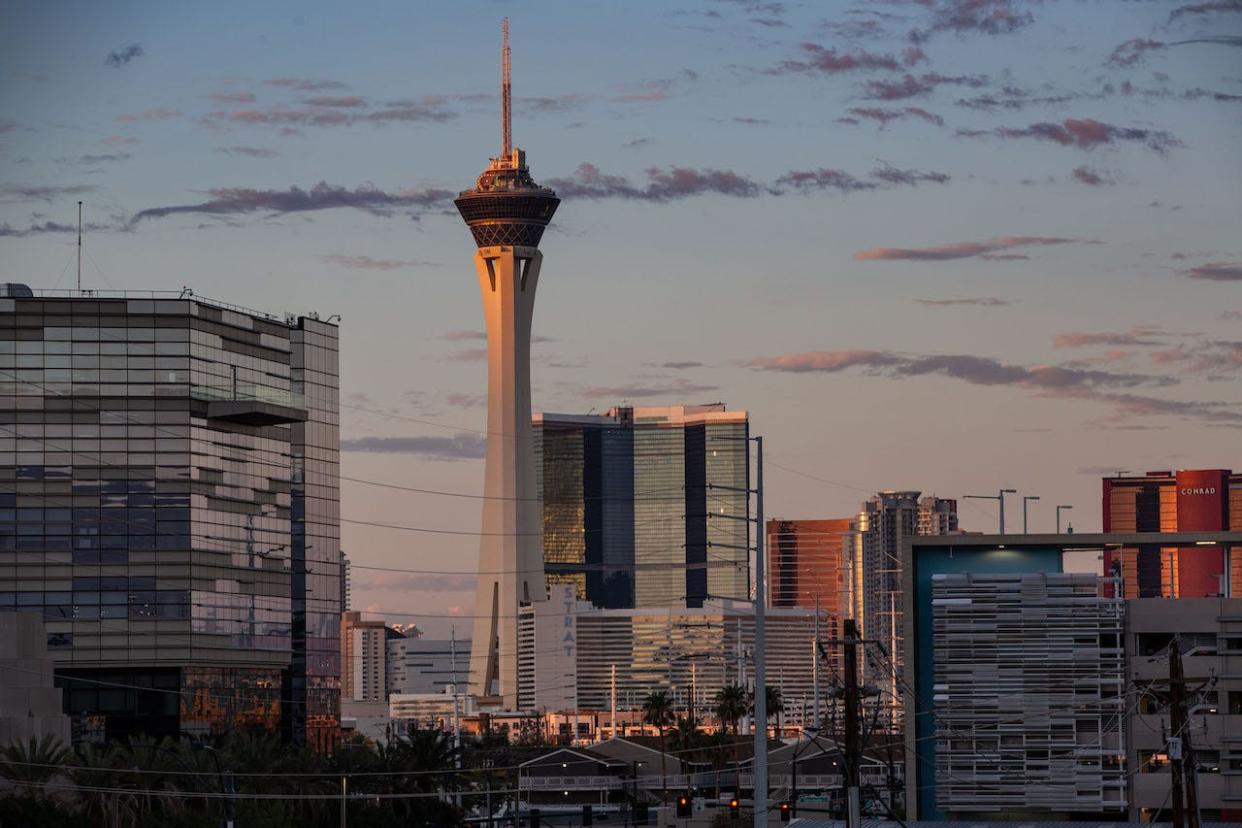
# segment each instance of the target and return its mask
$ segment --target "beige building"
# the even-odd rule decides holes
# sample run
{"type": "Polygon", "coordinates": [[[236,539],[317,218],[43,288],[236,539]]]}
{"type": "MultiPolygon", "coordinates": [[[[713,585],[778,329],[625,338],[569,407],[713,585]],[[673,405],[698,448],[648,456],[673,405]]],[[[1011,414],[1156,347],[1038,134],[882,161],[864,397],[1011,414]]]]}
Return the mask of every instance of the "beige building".
{"type": "MultiPolygon", "coordinates": [[[[1174,600],[1146,598],[1127,601],[1126,645],[1129,657],[1129,679],[1135,698],[1126,728],[1129,737],[1127,764],[1132,771],[1130,791],[1130,820],[1151,821],[1168,803],[1172,781],[1167,742],[1171,731],[1168,699],[1169,649],[1175,636],[1180,640],[1189,719],[1188,735],[1195,762],[1195,785],[1203,821],[1242,821],[1242,598],[1182,598],[1174,600]]],[[[1167,810],[1157,815],[1164,821],[1171,816],[1167,810]]]]}
{"type": "Polygon", "coordinates": [[[382,619],[364,618],[364,613],[356,611],[342,613],[341,624],[341,688],[342,700],[357,702],[382,702],[386,699],[387,659],[386,632],[385,623],[382,619]]]}

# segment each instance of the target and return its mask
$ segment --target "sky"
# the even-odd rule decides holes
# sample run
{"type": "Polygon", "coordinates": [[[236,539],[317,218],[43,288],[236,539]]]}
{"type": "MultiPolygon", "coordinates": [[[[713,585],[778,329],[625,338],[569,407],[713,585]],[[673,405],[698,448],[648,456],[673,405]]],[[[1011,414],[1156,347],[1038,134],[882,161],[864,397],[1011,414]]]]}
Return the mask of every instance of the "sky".
{"type": "MultiPolygon", "coordinates": [[[[370,485],[364,480],[466,495],[481,493],[486,380],[472,240],[450,203],[499,150],[499,21],[511,17],[515,144],[526,150],[534,177],[564,199],[544,240],[531,372],[535,410],[580,414],[613,406],[721,402],[751,412],[753,433],[765,435],[768,517],[846,517],[876,489],[915,489],[949,498],[1013,488],[1042,499],[1031,504],[1031,530],[1051,532],[1057,503],[1078,532],[1100,529],[1100,476],[1118,471],[1242,466],[1242,4],[1239,0],[892,0],[888,2],[425,2],[366,3],[8,2],[0,11],[0,280],[59,290],[74,287],[76,201],[84,201],[84,289],[181,290],[264,311],[341,315],[343,546],[354,563],[353,604],[440,634],[469,630],[480,501],[370,485]],[[461,534],[366,527],[357,520],[461,534]]],[[[964,529],[996,530],[995,504],[968,500],[960,505],[964,529]]]]}

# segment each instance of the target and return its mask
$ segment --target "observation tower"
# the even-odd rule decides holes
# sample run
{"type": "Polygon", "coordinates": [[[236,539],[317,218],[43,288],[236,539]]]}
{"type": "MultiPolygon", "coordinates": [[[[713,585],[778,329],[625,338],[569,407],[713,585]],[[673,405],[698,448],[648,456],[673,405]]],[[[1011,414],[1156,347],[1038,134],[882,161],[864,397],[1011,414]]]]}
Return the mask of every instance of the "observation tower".
{"type": "Polygon", "coordinates": [[[517,618],[520,603],[547,600],[543,563],[541,512],[537,498],[532,437],[529,358],[533,306],[542,257],[537,245],[560,202],[553,191],[533,182],[523,151],[511,145],[511,70],[507,17],[502,28],[502,151],[480,175],[474,188],[460,193],[455,204],[478,246],[474,259],[484,311],[488,349],[488,418],[483,515],[468,692],[482,700],[516,710],[518,685],[517,618]]]}

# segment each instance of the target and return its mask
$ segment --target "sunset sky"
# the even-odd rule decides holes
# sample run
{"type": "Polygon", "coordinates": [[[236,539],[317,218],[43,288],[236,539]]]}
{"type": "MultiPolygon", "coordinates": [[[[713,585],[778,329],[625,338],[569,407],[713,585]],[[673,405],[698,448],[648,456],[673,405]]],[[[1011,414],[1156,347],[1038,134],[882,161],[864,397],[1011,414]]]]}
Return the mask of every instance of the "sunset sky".
{"type": "MultiPolygon", "coordinates": [[[[922,489],[948,498],[1012,487],[1037,496],[1031,528],[1052,531],[1054,504],[1072,504],[1075,529],[1098,530],[1102,473],[1242,464],[1242,1],[954,0],[828,2],[566,3],[8,3],[0,13],[0,279],[43,288],[72,288],[76,201],[85,201],[84,288],[181,290],[266,311],[342,316],[342,518],[462,532],[453,536],[343,524],[343,545],[355,564],[435,571],[436,575],[354,570],[354,604],[445,634],[452,614],[471,615],[479,501],[370,486],[357,479],[467,494],[481,491],[485,372],[472,239],[450,203],[499,150],[499,20],[511,16],[516,138],[538,179],[564,198],[543,248],[532,372],[535,410],[580,413],[612,406],[715,402],[751,411],[753,432],[766,436],[769,517],[844,517],[877,488],[922,489]]],[[[962,504],[965,529],[995,530],[995,507],[962,504]]]]}

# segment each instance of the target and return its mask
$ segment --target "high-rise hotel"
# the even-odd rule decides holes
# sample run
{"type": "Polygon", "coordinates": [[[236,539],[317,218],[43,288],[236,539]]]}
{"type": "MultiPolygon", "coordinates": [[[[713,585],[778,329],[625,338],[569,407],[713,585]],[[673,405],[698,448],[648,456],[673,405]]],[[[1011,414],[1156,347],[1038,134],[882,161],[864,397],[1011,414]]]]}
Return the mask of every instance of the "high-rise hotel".
{"type": "MultiPolygon", "coordinates": [[[[1242,475],[1226,469],[1152,471],[1140,476],[1119,475],[1103,479],[1103,531],[1122,533],[1159,533],[1226,530],[1242,532],[1242,475]]],[[[1161,544],[1156,536],[1150,544],[1104,551],[1105,575],[1120,577],[1125,598],[1156,597],[1213,597],[1238,594],[1242,586],[1242,560],[1228,560],[1222,546],[1175,547],[1161,544]],[[1228,567],[1233,589],[1222,580],[1228,567]]]]}
{"type": "Polygon", "coordinates": [[[0,607],[41,615],[77,740],[94,741],[140,733],[208,735],[248,729],[281,731],[291,743],[327,747],[335,740],[339,717],[340,546],[339,541],[337,327],[312,317],[278,318],[193,296],[83,292],[39,296],[23,285],[0,285],[0,607]]]}
{"type": "Polygon", "coordinates": [[[748,413],[729,410],[722,404],[696,406],[616,407],[601,415],[535,415],[536,476],[543,512],[544,563],[549,584],[573,583],[578,597],[603,608],[662,607],[702,607],[708,598],[749,599],[749,549],[752,542],[749,517],[748,413]]]}

